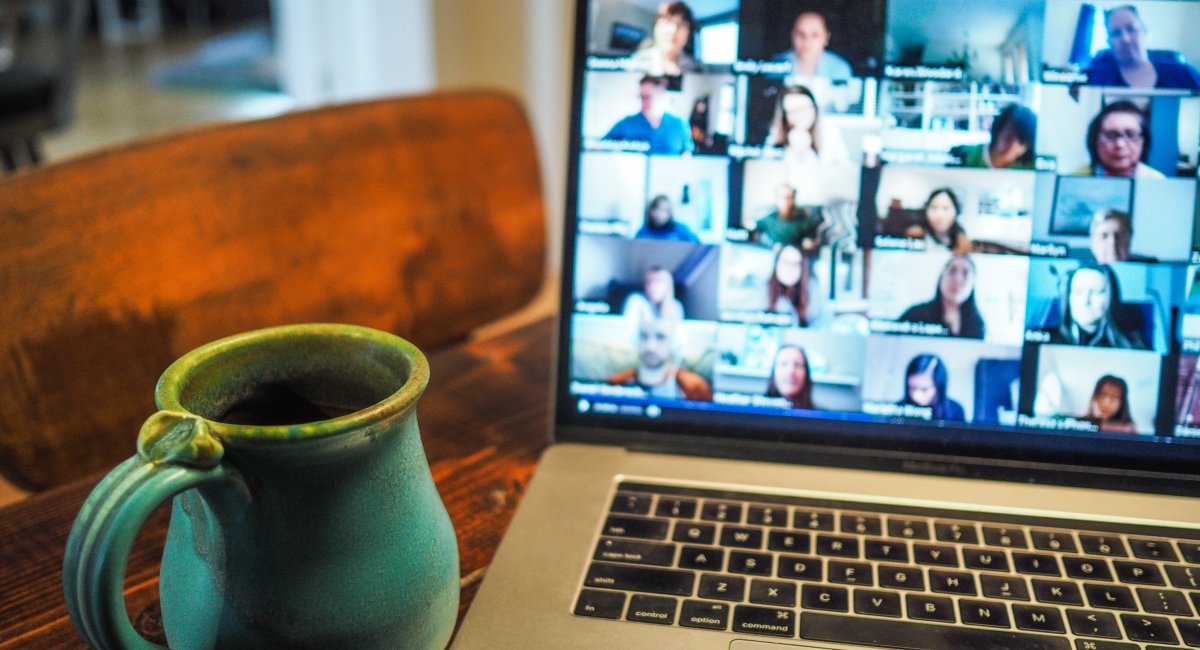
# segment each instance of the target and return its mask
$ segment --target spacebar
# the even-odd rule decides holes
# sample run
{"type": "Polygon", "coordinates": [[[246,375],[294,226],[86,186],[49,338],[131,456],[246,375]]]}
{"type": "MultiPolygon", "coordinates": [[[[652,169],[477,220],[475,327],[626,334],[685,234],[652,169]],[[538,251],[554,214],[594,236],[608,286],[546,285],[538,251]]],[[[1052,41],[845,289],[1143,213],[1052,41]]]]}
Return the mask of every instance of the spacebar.
{"type": "Polygon", "coordinates": [[[954,627],[861,617],[849,617],[803,612],[801,616],[799,634],[802,639],[844,643],[910,650],[960,650],[964,648],[975,650],[1009,650],[1015,648],[1026,650],[1072,650],[1066,638],[1026,634],[1009,631],[954,627]]]}

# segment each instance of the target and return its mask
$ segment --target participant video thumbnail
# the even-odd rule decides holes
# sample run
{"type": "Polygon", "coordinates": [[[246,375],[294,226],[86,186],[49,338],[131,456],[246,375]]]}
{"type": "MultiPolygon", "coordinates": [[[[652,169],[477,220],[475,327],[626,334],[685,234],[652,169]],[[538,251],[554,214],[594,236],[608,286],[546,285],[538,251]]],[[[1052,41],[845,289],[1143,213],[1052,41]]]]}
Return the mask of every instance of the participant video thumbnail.
{"type": "Polygon", "coordinates": [[[1133,262],[1187,262],[1193,249],[1189,235],[1194,225],[1196,198],[1196,182],[1190,179],[1136,179],[1087,176],[1061,176],[1053,174],[1039,174],[1035,189],[1032,253],[1040,255],[1073,257],[1094,263],[1133,262]]]}
{"type": "Polygon", "coordinates": [[[684,321],[672,318],[646,318],[637,320],[616,316],[577,314],[572,317],[573,342],[569,364],[571,394],[634,398],[649,398],[711,402],[713,369],[715,358],[716,322],[684,321]]]}
{"type": "Polygon", "coordinates": [[[1028,253],[1031,235],[1036,173],[1007,170],[950,169],[912,166],[886,165],[882,170],[878,188],[872,208],[878,223],[876,245],[882,247],[936,250],[950,250],[955,252],[1028,253]]]}
{"type": "Polygon", "coordinates": [[[939,422],[1011,425],[1015,422],[1018,403],[1021,348],[961,340],[871,335],[867,342],[866,356],[870,361],[871,372],[863,374],[863,411],[868,414],[939,422]]]}
{"type": "Polygon", "coordinates": [[[852,3],[844,0],[742,0],[739,14],[741,36],[739,40],[738,59],[755,64],[739,66],[741,72],[785,75],[800,79],[814,78],[845,79],[878,75],[881,67],[885,24],[884,0],[866,0],[852,3]]]}
{"type": "Polygon", "coordinates": [[[588,61],[591,69],[627,69],[650,74],[675,76],[701,71],[709,67],[733,64],[736,53],[738,29],[730,14],[738,9],[736,0],[718,3],[647,0],[598,0],[591,3],[591,14],[589,18],[588,51],[594,58],[588,61]]]}
{"type": "Polygon", "coordinates": [[[661,155],[719,152],[728,140],[728,134],[719,130],[733,125],[735,87],[732,75],[688,74],[672,83],[665,77],[651,76],[636,72],[593,72],[585,76],[586,90],[583,111],[582,136],[586,150],[628,151],[661,155]]]}
{"type": "Polygon", "coordinates": [[[1125,263],[1094,265],[1066,259],[1055,260],[1034,258],[1030,260],[1028,297],[1026,307],[1026,341],[1100,348],[1114,348],[1156,351],[1161,354],[1169,354],[1175,334],[1175,317],[1185,294],[1186,268],[1177,266],[1125,263]]]}
{"type": "Polygon", "coordinates": [[[1200,437],[1200,342],[1192,341],[1185,341],[1184,353],[1180,356],[1177,379],[1175,401],[1174,435],[1184,437],[1200,437]]]}
{"type": "Polygon", "coordinates": [[[857,208],[861,168],[850,164],[817,168],[812,175],[801,176],[780,160],[752,160],[743,163],[739,219],[731,222],[731,226],[749,231],[751,240],[769,243],[800,243],[801,238],[813,238],[818,231],[833,230],[821,238],[833,242],[857,231],[857,208]],[[799,239],[790,233],[799,230],[799,239]]]}
{"type": "Polygon", "coordinates": [[[1032,417],[1023,416],[1018,420],[1021,426],[1073,431],[1136,434],[1154,434],[1157,409],[1162,357],[1156,354],[1131,350],[1109,350],[1099,351],[1070,346],[1046,345],[1037,349],[1037,375],[1032,417]]]}
{"type": "Polygon", "coordinates": [[[577,259],[574,291],[576,311],[595,314],[620,314],[635,320],[647,316],[702,320],[716,320],[718,313],[716,302],[720,248],[681,242],[642,240],[631,241],[612,237],[582,236],[577,239],[577,259]]]}
{"type": "Polygon", "coordinates": [[[746,94],[739,132],[735,132],[735,141],[746,147],[731,149],[732,153],[741,153],[743,157],[780,157],[791,164],[802,165],[807,163],[809,168],[825,165],[847,163],[860,164],[864,154],[864,140],[878,139],[879,120],[871,116],[845,114],[850,110],[863,111],[865,106],[860,95],[856,97],[847,96],[843,101],[822,92],[821,87],[810,84],[785,83],[777,79],[764,77],[750,77],[740,84],[746,94]]]}
{"type": "Polygon", "coordinates": [[[1025,84],[1036,79],[1036,64],[1040,59],[1045,0],[993,0],[984,4],[972,3],[968,11],[960,0],[889,0],[885,75],[897,79],[975,80],[992,83],[1025,84]]]}
{"type": "Polygon", "coordinates": [[[1024,337],[1024,300],[1028,275],[1028,258],[1017,256],[976,254],[958,255],[942,250],[923,252],[876,250],[871,255],[868,306],[872,332],[892,334],[912,334],[979,339],[1006,345],[1020,345],[1024,337]]]}
{"type": "Polygon", "coordinates": [[[1200,90],[1200,74],[1191,62],[1200,60],[1200,44],[1195,37],[1195,25],[1200,24],[1200,4],[1167,0],[1150,1],[1108,0],[1057,0],[1046,3],[1045,18],[1044,61],[1042,79],[1046,83],[1080,84],[1151,89],[1200,90]]]}
{"type": "Polygon", "coordinates": [[[718,358],[714,368],[715,401],[740,406],[856,412],[861,411],[861,387],[864,364],[865,337],[823,331],[744,325],[722,324],[718,330],[718,358]]]}

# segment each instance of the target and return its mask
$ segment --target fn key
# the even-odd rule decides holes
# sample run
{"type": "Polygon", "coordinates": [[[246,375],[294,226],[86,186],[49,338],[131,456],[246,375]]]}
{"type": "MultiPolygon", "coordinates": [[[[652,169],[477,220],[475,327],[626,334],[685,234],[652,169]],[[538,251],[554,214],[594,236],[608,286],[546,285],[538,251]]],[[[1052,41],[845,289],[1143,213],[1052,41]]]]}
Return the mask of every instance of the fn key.
{"type": "Polygon", "coordinates": [[[619,618],[624,607],[626,594],[618,592],[582,589],[574,610],[575,615],[614,619],[619,618]]]}

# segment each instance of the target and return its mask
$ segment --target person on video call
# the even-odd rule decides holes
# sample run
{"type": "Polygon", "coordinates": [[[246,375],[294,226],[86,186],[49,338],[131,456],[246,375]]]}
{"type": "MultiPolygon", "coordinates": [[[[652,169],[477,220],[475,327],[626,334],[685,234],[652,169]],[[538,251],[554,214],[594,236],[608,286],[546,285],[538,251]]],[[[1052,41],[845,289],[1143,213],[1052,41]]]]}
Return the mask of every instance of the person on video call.
{"type": "Polygon", "coordinates": [[[1105,28],[1108,36],[1109,50],[1100,52],[1092,61],[1088,70],[1088,81],[1090,85],[1145,88],[1200,90],[1200,74],[1195,67],[1186,62],[1177,52],[1163,51],[1149,52],[1148,47],[1148,30],[1135,6],[1125,5],[1104,11],[1105,28]]]}
{"type": "Polygon", "coordinates": [[[828,49],[831,33],[822,14],[812,11],[805,11],[796,18],[792,25],[791,38],[792,48],[774,56],[773,61],[787,61],[792,63],[792,75],[798,77],[821,77],[831,79],[847,79],[853,77],[853,71],[846,59],[828,49]]]}
{"type": "Polygon", "coordinates": [[[623,118],[609,130],[603,139],[645,142],[649,144],[649,153],[675,155],[692,152],[694,147],[689,128],[683,119],[666,112],[668,100],[667,91],[667,81],[664,77],[646,75],[639,82],[639,97],[641,104],[641,111],[623,118]]]}
{"type": "Polygon", "coordinates": [[[693,12],[685,2],[663,2],[658,7],[651,38],[647,39],[633,56],[631,61],[633,68],[657,76],[674,76],[702,70],[701,64],[693,57],[696,23],[693,12]]]}
{"type": "Polygon", "coordinates": [[[956,194],[950,188],[937,188],[931,192],[924,205],[921,222],[909,226],[904,233],[909,237],[926,240],[930,249],[941,247],[948,249],[955,254],[964,255],[970,252],[972,243],[958,220],[961,210],[961,204],[956,194]]]}
{"type": "Polygon", "coordinates": [[[1089,232],[1089,249],[1095,264],[1108,264],[1125,261],[1146,262],[1155,262],[1156,258],[1131,253],[1132,225],[1130,214],[1123,211],[1114,209],[1098,210],[1090,221],[1089,232]]]}
{"type": "Polygon", "coordinates": [[[637,343],[637,363],[636,367],[616,373],[607,380],[609,384],[641,387],[652,397],[701,401],[712,401],[712,391],[710,383],[697,373],[682,368],[679,363],[676,340],[680,320],[673,318],[648,318],[641,321],[638,326],[637,343]]]}
{"type": "Polygon", "coordinates": [[[681,241],[695,243],[699,243],[699,239],[690,228],[674,219],[672,203],[666,195],[656,195],[647,206],[644,215],[644,222],[635,235],[635,239],[645,239],[669,241],[681,241]]]}
{"type": "Polygon", "coordinates": [[[961,145],[951,148],[950,153],[961,161],[960,165],[964,167],[1007,169],[1034,169],[1034,144],[1036,140],[1037,116],[1031,109],[1019,104],[1010,104],[994,118],[990,131],[990,140],[989,144],[961,145]]]}
{"type": "Polygon", "coordinates": [[[1128,387],[1125,379],[1112,375],[1104,375],[1097,382],[1090,400],[1087,414],[1078,419],[1097,425],[1102,432],[1126,433],[1136,433],[1128,401],[1128,387]]]}
{"type": "Polygon", "coordinates": [[[1060,326],[1049,334],[1051,343],[1110,348],[1139,349],[1149,349],[1148,343],[1142,338],[1137,317],[1121,302],[1117,278],[1111,267],[1106,265],[1078,267],[1068,276],[1065,290],[1064,313],[1060,326]]]}
{"type": "Polygon", "coordinates": [[[674,277],[670,271],[660,266],[651,266],[645,272],[643,278],[643,291],[630,293],[623,305],[622,314],[638,322],[650,319],[670,319],[683,320],[685,316],[683,304],[676,298],[674,277]]]}
{"type": "Polygon", "coordinates": [[[938,356],[930,354],[919,354],[910,361],[905,371],[904,397],[898,404],[931,408],[931,420],[951,422],[966,422],[965,412],[962,405],[947,396],[948,374],[944,363],[938,356]]]}
{"type": "Polygon", "coordinates": [[[818,310],[813,305],[813,297],[816,292],[813,290],[814,278],[808,267],[808,262],[799,248],[792,245],[785,245],[780,247],[775,256],[771,275],[767,283],[767,312],[787,315],[791,326],[810,326],[818,310]]]}
{"type": "Polygon", "coordinates": [[[1127,100],[1119,100],[1105,106],[1089,125],[1086,143],[1091,160],[1089,164],[1074,171],[1073,175],[1087,175],[1163,179],[1165,175],[1145,163],[1151,146],[1147,116],[1137,105],[1127,100]]]}
{"type": "Polygon", "coordinates": [[[947,262],[940,275],[934,297],[931,301],[912,306],[903,313],[898,320],[904,322],[936,324],[945,327],[949,335],[964,338],[983,339],[985,334],[985,325],[977,306],[974,293],[976,277],[976,269],[970,258],[964,255],[955,255],[947,262]]]}
{"type": "Polygon", "coordinates": [[[766,395],[770,397],[784,397],[793,408],[813,409],[811,375],[806,353],[802,348],[792,345],[783,345],[777,352],[774,358],[772,370],[766,395]]]}
{"type": "Polygon", "coordinates": [[[850,158],[845,144],[836,132],[823,129],[820,121],[817,101],[811,90],[805,86],[791,85],[783,87],[778,93],[775,112],[767,140],[768,146],[784,148],[784,162],[797,164],[845,162],[850,158]]]}
{"type": "Polygon", "coordinates": [[[820,221],[812,215],[809,210],[796,204],[796,189],[785,182],[776,188],[776,202],[772,211],[757,221],[751,234],[754,241],[770,245],[791,245],[806,251],[811,251],[817,248],[817,234],[820,221]]]}

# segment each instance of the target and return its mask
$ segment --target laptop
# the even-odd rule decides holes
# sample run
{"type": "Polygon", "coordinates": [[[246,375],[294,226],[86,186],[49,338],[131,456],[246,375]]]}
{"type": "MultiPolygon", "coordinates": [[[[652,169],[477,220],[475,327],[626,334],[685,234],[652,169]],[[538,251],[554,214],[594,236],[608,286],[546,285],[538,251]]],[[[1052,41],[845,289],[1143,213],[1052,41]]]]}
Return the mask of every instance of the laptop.
{"type": "Polygon", "coordinates": [[[460,648],[1030,648],[1112,650],[1200,647],[1200,228],[1196,228],[1200,113],[1200,44],[1187,26],[1200,25],[1200,1],[956,0],[580,0],[576,7],[575,56],[553,437],[455,641],[460,648]]]}

